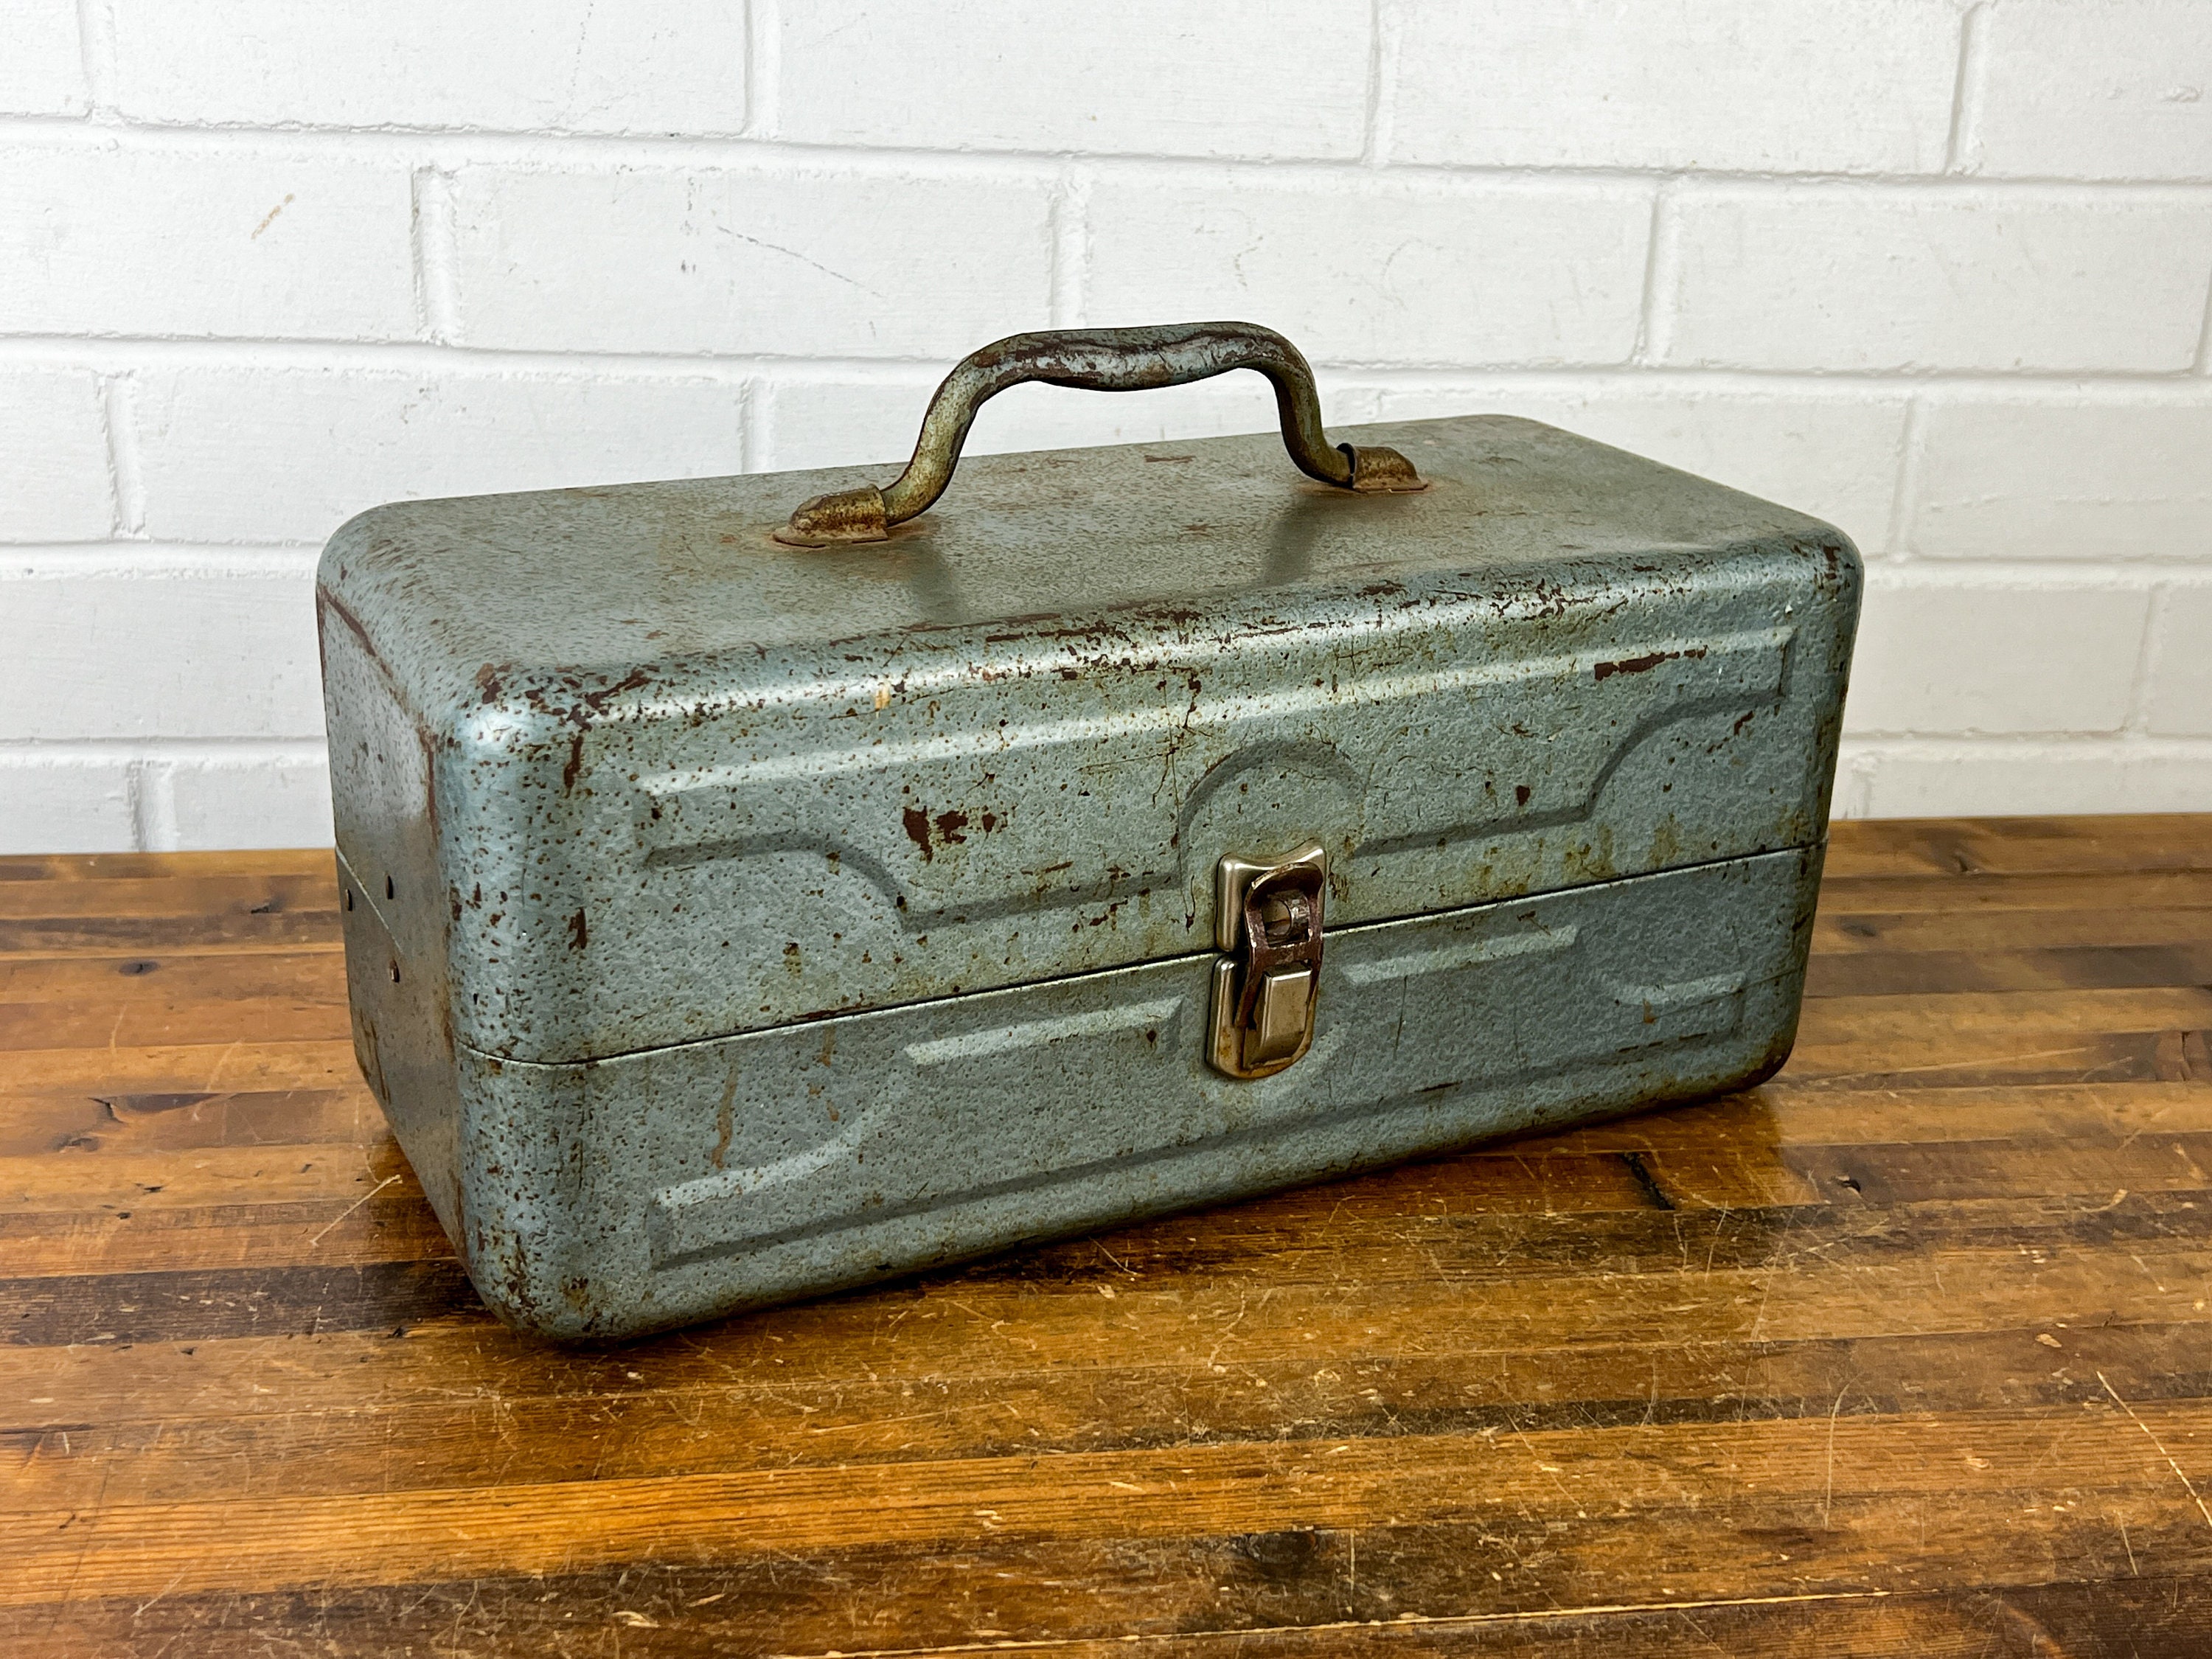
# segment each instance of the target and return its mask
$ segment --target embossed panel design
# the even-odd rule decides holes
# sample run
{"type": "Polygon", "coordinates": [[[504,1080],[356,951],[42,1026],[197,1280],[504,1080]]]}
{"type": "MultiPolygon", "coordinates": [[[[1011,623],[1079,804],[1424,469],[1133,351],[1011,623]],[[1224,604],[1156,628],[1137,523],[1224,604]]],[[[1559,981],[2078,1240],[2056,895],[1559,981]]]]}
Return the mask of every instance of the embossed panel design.
{"type": "Polygon", "coordinates": [[[1414,1114],[1420,1135],[1475,1133],[1452,1106],[1480,1098],[1498,1125],[1561,1092],[1705,1075],[1720,1049],[1764,1054],[1793,1012],[1804,935],[1791,920],[1810,889],[1807,854],[1783,854],[1331,934],[1313,1050],[1285,1073],[1248,1084],[1211,1072],[1201,1056],[1211,958],[1200,957],[742,1038],[618,1064],[694,1079],[696,1128],[659,1146],[647,1229],[656,1269],[677,1274],[736,1255],[867,1249],[827,1242],[898,1226],[965,1237],[997,1212],[1050,1200],[1062,1211],[1085,1211],[1087,1189],[1139,1210],[1313,1134],[1360,1145],[1360,1120],[1414,1114]]]}

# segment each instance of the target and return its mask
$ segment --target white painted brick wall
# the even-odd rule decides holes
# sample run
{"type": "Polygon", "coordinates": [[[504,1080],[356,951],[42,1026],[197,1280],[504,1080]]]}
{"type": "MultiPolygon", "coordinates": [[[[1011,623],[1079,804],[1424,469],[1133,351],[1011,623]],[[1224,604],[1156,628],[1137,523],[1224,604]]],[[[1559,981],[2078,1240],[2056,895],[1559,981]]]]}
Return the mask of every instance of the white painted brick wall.
{"type": "Polygon", "coordinates": [[[0,368],[0,534],[10,541],[100,539],[115,529],[115,512],[110,471],[104,397],[99,377],[85,368],[0,368]]]}
{"type": "Polygon", "coordinates": [[[1985,12],[1982,45],[1967,91],[1976,113],[1962,151],[1968,170],[1990,178],[2012,175],[2102,179],[2203,179],[2212,173],[2212,9],[2199,0],[2005,0],[1985,12]]]}
{"type": "Polygon", "coordinates": [[[424,353],[410,365],[343,364],[161,367],[142,371],[133,384],[145,533],[155,539],[198,544],[320,543],[337,524],[370,506],[397,498],[547,488],[653,474],[699,475],[737,471],[743,452],[743,380],[701,368],[687,373],[641,373],[618,362],[555,374],[495,368],[424,353]]]}
{"type": "Polygon", "coordinates": [[[115,108],[125,118],[168,125],[440,129],[603,134],[737,134],[744,126],[744,8],[725,0],[652,0],[651,3],[607,4],[604,0],[537,0],[531,6],[463,0],[392,0],[301,8],[296,0],[105,0],[113,8],[115,108]]]}
{"type": "Polygon", "coordinates": [[[1682,366],[1808,371],[2185,371],[2194,366],[2201,343],[2208,280],[2212,280],[2212,214],[2202,192],[2133,191],[2112,195],[2067,187],[1838,184],[1776,187],[1763,183],[1685,186],[1659,231],[1674,266],[1655,332],[1660,362],[1682,366]]]}
{"type": "Polygon", "coordinates": [[[1619,363],[1635,346],[1654,188],[1649,185],[1376,178],[1371,171],[1291,184],[1225,175],[1194,186],[1169,185],[1139,175],[1103,179],[1088,191],[1084,290],[1087,318],[1105,325],[1182,314],[1279,319],[1316,360],[1388,366],[1432,363],[1619,363]]]}
{"type": "Polygon", "coordinates": [[[52,0],[0,0],[0,113],[78,117],[87,111],[88,100],[79,19],[76,5],[52,3],[52,0]]]}
{"type": "Polygon", "coordinates": [[[1034,0],[963,0],[957,5],[913,3],[913,0],[810,0],[778,6],[772,28],[778,137],[805,143],[939,149],[1228,157],[1357,159],[1366,142],[1371,42],[1370,0],[1275,0],[1270,4],[1196,4],[1186,0],[1130,0],[1090,7],[1040,5],[1034,0]]]}
{"type": "Polygon", "coordinates": [[[813,165],[736,170],[701,167],[541,171],[506,167],[465,168],[453,184],[458,224],[456,342],[476,348],[795,356],[956,356],[997,333],[1046,321],[1052,248],[1047,176],[981,173],[948,177],[813,165]]]}
{"type": "MultiPolygon", "coordinates": [[[[1066,9],[1042,0],[0,0],[0,850],[312,842],[328,835],[309,595],[316,546],[353,511],[386,498],[896,457],[938,377],[965,349],[1015,329],[1243,314],[1285,330],[1314,357],[1333,422],[1496,409],[1548,420],[1832,518],[1867,553],[1870,589],[1838,802],[1849,813],[2212,808],[2212,0],[1244,0],[1066,9]]],[[[1120,398],[1022,387],[984,412],[974,443],[995,449],[1261,429],[1272,422],[1265,387],[1241,378],[1120,398]]]]}
{"type": "Polygon", "coordinates": [[[202,149],[173,150],[132,137],[84,142],[106,134],[72,133],[69,143],[0,147],[0,319],[11,331],[41,337],[222,337],[238,338],[405,339],[416,330],[410,174],[402,164],[323,155],[296,156],[202,149]]]}
{"type": "Polygon", "coordinates": [[[1951,122],[1960,16],[1948,0],[1770,0],[1717,4],[1709,0],[1471,0],[1406,8],[1391,65],[1396,93],[1390,159],[1441,165],[1848,173],[1938,171],[1942,165],[1951,122]]]}

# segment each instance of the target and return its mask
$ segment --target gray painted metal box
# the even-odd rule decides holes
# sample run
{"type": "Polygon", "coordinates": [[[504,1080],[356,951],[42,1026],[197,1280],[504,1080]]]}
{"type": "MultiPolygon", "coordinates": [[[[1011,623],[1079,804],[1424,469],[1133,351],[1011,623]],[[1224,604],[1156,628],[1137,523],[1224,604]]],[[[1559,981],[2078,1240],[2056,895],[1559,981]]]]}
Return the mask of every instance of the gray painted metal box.
{"type": "Polygon", "coordinates": [[[1316,461],[1319,423],[1299,361],[1216,331],[1043,337],[1066,385],[1164,384],[1238,365],[1272,374],[1299,465],[1351,472],[1395,450],[1417,474],[1370,490],[1299,478],[1274,434],[970,459],[939,512],[897,523],[862,468],[392,504],[341,528],[322,558],[319,604],[356,1049],[402,1145],[486,1302],[516,1325],[566,1338],[629,1335],[1172,1209],[1749,1084],[1781,1064],[1794,1036],[1861,577],[1850,543],[1819,521],[1533,422],[1481,416],[1364,428],[1316,461]],[[1299,848],[1317,872],[1305,889],[1236,887],[1224,860],[1267,867],[1299,848]],[[1268,1049],[1237,987],[1263,982],[1305,1026],[1268,1049]]]}

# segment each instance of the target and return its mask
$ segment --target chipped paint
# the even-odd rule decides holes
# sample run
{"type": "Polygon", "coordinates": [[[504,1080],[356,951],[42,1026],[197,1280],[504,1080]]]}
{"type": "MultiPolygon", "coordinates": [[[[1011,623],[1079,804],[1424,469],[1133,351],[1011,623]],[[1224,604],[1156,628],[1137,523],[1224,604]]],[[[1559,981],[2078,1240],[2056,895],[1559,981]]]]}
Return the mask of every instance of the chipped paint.
{"type": "MultiPolygon", "coordinates": [[[[813,1170],[861,1170],[854,1209],[902,1227],[921,1188],[898,1187],[889,1104],[918,1062],[869,1048],[872,1022],[924,1020],[933,1042],[990,1006],[1205,963],[1215,860],[1320,841],[1329,850],[1331,937],[1505,906],[1504,915],[1820,845],[1860,580],[1850,544],[1826,526],[1527,422],[1475,416],[1351,432],[1413,457],[1430,490],[1368,496],[1299,484],[1274,435],[1182,444],[1162,466],[1143,447],[968,461],[957,492],[890,543],[803,552],[769,538],[797,493],[852,488],[854,470],[398,505],[362,516],[331,540],[318,583],[328,716],[357,1049],[432,1200],[488,1297],[515,1320],[577,1334],[646,1328],[728,1304],[731,1259],[680,1245],[707,1211],[652,1211],[649,1194],[696,1178],[732,1196],[813,1170]],[[809,1072],[779,1095],[737,1061],[802,1041],[809,1072]]],[[[1140,1024],[1073,1026],[1032,1050],[998,1082],[930,1097],[933,1112],[1031,1087],[1066,1108],[1108,1097],[1138,1135],[1146,1101],[1196,1056],[1196,1036],[1146,995],[1140,1024]]],[[[1635,1099],[1716,1085],[1787,1049],[1773,1011],[1725,1054],[1635,1071],[1635,1099]]],[[[1291,1072],[1212,1100],[1223,1133],[1255,1133],[1304,1071],[1358,1038],[1341,1024],[1291,1072]]],[[[1698,978],[1639,984],[1634,1025],[1659,1030],[1705,995],[1698,978]]],[[[933,1243],[902,1231],[900,1261],[949,1259],[983,1236],[944,1221],[933,1243]]],[[[1649,953],[1657,962],[1708,919],[1663,908],[1649,953]]],[[[779,1242],[842,1283],[845,1243],[779,1242]]],[[[1534,1030],[1556,994],[1530,988],[1498,1029],[1534,1030]]],[[[1796,939],[1792,897],[1755,925],[1796,939]]],[[[1446,1139],[1498,1127],[1438,1117],[1446,1139]]]]}

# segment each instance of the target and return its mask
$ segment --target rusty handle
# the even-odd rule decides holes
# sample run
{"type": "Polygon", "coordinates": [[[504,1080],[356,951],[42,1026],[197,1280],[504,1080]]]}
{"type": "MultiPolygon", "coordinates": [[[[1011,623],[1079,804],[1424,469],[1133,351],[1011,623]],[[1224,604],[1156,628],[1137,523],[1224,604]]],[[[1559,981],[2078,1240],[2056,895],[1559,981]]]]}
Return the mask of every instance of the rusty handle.
{"type": "Polygon", "coordinates": [[[1417,490],[1424,486],[1411,464],[1393,449],[1328,444],[1310,366],[1293,344],[1275,331],[1246,322],[1213,322],[1151,327],[1043,331],[1006,337],[969,356],[940,384],[926,414],[912,459],[897,480],[884,488],[868,486],[810,499],[794,512],[776,538],[802,547],[884,539],[891,526],[911,520],[933,505],[950,484],[975,412],[993,395],[1026,380],[1102,392],[1148,389],[1183,384],[1241,368],[1265,374],[1274,388],[1285,448],[1298,469],[1321,482],[1361,492],[1417,490]]]}

